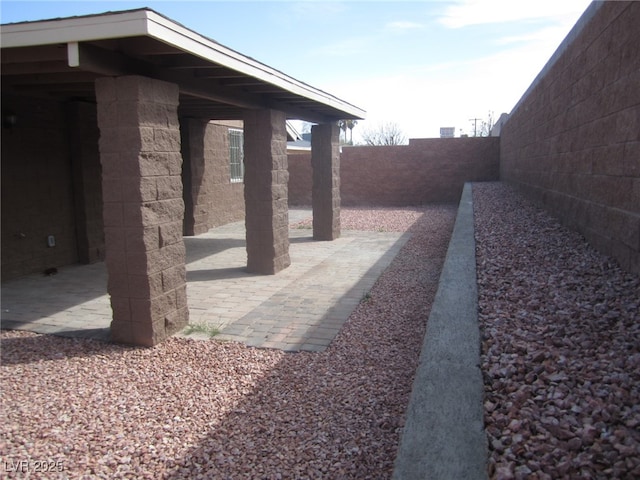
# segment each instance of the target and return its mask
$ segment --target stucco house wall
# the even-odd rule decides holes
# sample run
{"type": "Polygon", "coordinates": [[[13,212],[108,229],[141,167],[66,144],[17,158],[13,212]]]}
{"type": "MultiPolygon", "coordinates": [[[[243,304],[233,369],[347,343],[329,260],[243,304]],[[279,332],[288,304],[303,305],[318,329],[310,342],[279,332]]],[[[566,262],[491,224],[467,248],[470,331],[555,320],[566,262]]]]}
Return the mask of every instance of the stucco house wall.
{"type": "Polygon", "coordinates": [[[501,133],[501,179],[514,185],[551,212],[567,225],[579,231],[592,244],[604,253],[615,257],[623,267],[636,272],[640,271],[640,31],[640,2],[596,2],[589,7],[581,19],[512,112],[501,133]]]}

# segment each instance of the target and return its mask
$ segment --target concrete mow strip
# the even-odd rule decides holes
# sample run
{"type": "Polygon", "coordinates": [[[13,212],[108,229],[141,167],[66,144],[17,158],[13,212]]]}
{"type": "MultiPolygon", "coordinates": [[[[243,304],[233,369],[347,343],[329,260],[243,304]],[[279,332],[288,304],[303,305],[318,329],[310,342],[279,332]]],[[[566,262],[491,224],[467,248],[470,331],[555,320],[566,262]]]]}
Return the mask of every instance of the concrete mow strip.
{"type": "Polygon", "coordinates": [[[406,421],[395,463],[393,480],[420,480],[487,479],[487,444],[483,420],[483,382],[480,367],[480,336],[478,324],[474,229],[471,184],[467,183],[464,187],[452,236],[441,275],[438,289],[428,321],[426,333],[407,411],[406,421]]]}

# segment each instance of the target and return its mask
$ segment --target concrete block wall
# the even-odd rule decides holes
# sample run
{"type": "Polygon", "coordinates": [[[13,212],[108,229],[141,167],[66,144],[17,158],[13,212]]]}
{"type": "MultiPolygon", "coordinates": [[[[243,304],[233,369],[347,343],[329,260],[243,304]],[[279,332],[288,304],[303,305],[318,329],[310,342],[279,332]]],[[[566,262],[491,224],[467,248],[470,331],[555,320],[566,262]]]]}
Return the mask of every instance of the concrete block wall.
{"type": "Polygon", "coordinates": [[[577,230],[592,244],[604,253],[613,256],[625,268],[635,272],[640,272],[640,30],[640,2],[595,2],[589,8],[514,109],[501,134],[501,178],[517,187],[556,216],[568,226],[577,230]]]}
{"type": "Polygon", "coordinates": [[[185,235],[199,235],[215,227],[243,219],[245,210],[244,201],[244,182],[231,182],[229,147],[229,128],[242,128],[242,122],[231,122],[221,123],[190,119],[185,119],[181,122],[182,148],[185,165],[183,172],[183,179],[185,198],[185,235]]]}
{"type": "Polygon", "coordinates": [[[288,188],[289,204],[295,206],[312,206],[312,176],[311,151],[303,152],[287,153],[288,161],[289,179],[288,188]]]}
{"type": "MultiPolygon", "coordinates": [[[[340,159],[341,204],[345,206],[371,205],[390,206],[417,205],[431,203],[458,203],[465,182],[497,180],[499,175],[499,137],[485,138],[411,139],[408,146],[365,146],[343,147],[340,159]]],[[[310,154],[289,154],[289,197],[291,205],[311,205],[311,167],[310,154]]]]}
{"type": "Polygon", "coordinates": [[[205,157],[207,162],[211,164],[208,181],[211,189],[211,201],[208,216],[208,228],[212,228],[232,222],[243,220],[245,213],[244,182],[231,182],[229,143],[229,128],[242,128],[242,122],[230,123],[219,123],[213,122],[208,124],[205,136],[205,157]]]}
{"type": "Polygon", "coordinates": [[[68,134],[66,128],[64,105],[50,100],[2,95],[2,113],[10,112],[16,115],[18,121],[13,128],[2,128],[1,155],[1,182],[2,228],[1,233],[2,279],[6,280],[30,273],[42,272],[46,269],[79,262],[74,215],[74,202],[68,134]],[[46,240],[49,235],[55,236],[55,247],[49,247],[46,240]]]}

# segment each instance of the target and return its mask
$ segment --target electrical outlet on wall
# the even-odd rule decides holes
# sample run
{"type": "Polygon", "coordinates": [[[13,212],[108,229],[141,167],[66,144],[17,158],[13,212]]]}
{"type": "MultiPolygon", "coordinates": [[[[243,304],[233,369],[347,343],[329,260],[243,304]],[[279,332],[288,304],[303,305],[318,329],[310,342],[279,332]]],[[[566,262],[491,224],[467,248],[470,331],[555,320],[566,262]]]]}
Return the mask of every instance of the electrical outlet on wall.
{"type": "Polygon", "coordinates": [[[47,243],[48,247],[54,247],[56,246],[56,242],[55,237],[54,235],[49,235],[47,238],[47,243]]]}

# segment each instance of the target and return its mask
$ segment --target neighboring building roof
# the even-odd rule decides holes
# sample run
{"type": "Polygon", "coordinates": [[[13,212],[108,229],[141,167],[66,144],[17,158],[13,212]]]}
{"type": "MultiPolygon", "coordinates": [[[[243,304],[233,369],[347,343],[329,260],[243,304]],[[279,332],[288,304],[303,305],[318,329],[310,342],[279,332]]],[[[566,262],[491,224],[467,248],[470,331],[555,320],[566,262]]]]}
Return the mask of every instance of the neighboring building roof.
{"type": "Polygon", "coordinates": [[[309,141],[305,140],[297,140],[295,141],[288,141],[287,144],[287,150],[292,151],[294,150],[299,151],[311,151],[311,144],[309,141]]]}
{"type": "Polygon", "coordinates": [[[509,114],[506,113],[502,113],[492,128],[490,134],[490,136],[500,136],[502,127],[506,123],[509,118],[509,114]]]}
{"type": "Polygon", "coordinates": [[[287,117],[322,123],[346,119],[361,119],[365,112],[359,108],[207,38],[152,10],[146,8],[134,10],[2,25],[0,32],[2,51],[2,91],[27,91],[59,97],[95,98],[94,79],[101,76],[142,75],[179,84],[181,93],[180,108],[182,115],[210,119],[240,119],[245,108],[267,108],[284,111],[287,117]]]}
{"type": "Polygon", "coordinates": [[[440,137],[443,138],[453,138],[455,135],[455,127],[440,127],[440,137]]]}
{"type": "Polygon", "coordinates": [[[296,129],[291,123],[292,122],[287,121],[286,123],[287,139],[288,142],[294,142],[300,140],[302,138],[296,129]]]}

